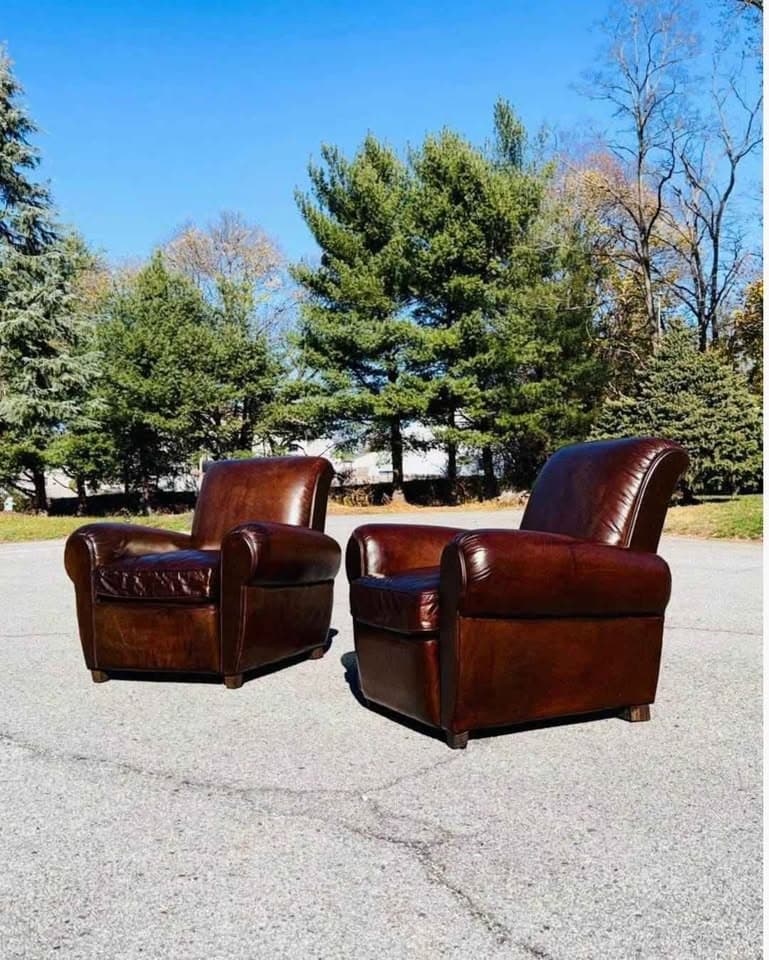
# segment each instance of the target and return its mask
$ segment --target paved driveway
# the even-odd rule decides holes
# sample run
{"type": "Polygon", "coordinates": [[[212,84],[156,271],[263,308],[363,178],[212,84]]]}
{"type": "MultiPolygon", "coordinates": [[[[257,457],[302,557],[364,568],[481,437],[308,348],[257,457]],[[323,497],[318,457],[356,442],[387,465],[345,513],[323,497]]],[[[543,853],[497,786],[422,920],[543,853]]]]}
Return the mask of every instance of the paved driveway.
{"type": "MultiPolygon", "coordinates": [[[[112,682],[94,686],[80,659],[70,585],[62,569],[61,542],[0,547],[2,690],[0,705],[0,957],[15,958],[201,958],[356,958],[510,958],[524,960],[747,958],[760,956],[760,547],[668,538],[661,551],[672,566],[674,583],[657,705],[649,725],[607,719],[477,739],[463,753],[360,706],[347,686],[342,658],[353,649],[344,582],[339,580],[334,622],[340,632],[327,656],[262,678],[234,692],[214,685],[112,682]]],[[[507,526],[514,514],[472,512],[460,517],[407,515],[402,519],[475,526],[507,526]]],[[[360,518],[333,517],[328,531],[343,542],[360,518]]]]}

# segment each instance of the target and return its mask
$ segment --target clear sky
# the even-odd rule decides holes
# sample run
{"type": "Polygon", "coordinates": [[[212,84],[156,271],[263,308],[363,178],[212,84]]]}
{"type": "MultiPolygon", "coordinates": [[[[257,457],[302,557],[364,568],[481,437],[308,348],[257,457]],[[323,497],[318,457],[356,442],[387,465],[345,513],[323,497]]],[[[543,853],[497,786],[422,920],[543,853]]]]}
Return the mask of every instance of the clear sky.
{"type": "Polygon", "coordinates": [[[293,190],[306,185],[306,162],[324,140],[351,152],[369,129],[399,149],[446,124],[480,143],[489,135],[494,99],[508,97],[532,131],[544,123],[561,128],[585,127],[597,108],[570,88],[593,60],[599,41],[593,25],[605,14],[609,0],[539,0],[475,3],[470,0],[414,0],[410,2],[235,2],[115,2],[111,0],[2,0],[0,31],[25,90],[28,109],[41,128],[42,174],[50,180],[62,217],[112,258],[143,257],[185,220],[204,222],[223,209],[237,209],[267,229],[291,259],[312,252],[313,243],[294,206],[293,190]]]}

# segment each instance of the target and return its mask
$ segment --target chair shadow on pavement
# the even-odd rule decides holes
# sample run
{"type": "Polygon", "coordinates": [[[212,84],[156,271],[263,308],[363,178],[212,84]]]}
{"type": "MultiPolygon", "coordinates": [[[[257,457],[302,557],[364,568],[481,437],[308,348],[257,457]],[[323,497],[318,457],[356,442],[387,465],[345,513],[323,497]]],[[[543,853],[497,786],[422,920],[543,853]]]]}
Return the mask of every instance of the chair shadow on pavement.
{"type": "MultiPolygon", "coordinates": [[[[406,728],[445,743],[445,736],[442,730],[427,725],[375,703],[366,699],[361,690],[356,655],[354,651],[348,651],[341,656],[340,661],[345,671],[344,678],[358,704],[381,716],[406,728]]],[[[483,740],[555,727],[566,726],[618,717],[619,710],[606,710],[572,717],[560,717],[474,731],[470,735],[470,740],[483,740]]]]}

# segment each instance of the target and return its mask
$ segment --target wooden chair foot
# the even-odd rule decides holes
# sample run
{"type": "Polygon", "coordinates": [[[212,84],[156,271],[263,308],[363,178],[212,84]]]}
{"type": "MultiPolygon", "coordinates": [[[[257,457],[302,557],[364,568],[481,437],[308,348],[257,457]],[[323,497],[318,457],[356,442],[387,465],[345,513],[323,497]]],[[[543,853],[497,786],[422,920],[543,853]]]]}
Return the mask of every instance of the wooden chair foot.
{"type": "Polygon", "coordinates": [[[641,722],[651,720],[650,711],[650,704],[644,704],[642,705],[629,706],[623,709],[620,713],[621,718],[629,722],[641,722]]]}
{"type": "Polygon", "coordinates": [[[446,734],[446,742],[451,749],[466,749],[469,737],[469,731],[454,733],[447,731],[446,734]]]}
{"type": "Polygon", "coordinates": [[[110,677],[106,672],[99,670],[91,670],[92,679],[94,683],[103,683],[109,681],[110,677]]]}
{"type": "Polygon", "coordinates": [[[309,654],[308,658],[314,660],[321,659],[325,655],[326,649],[325,647],[317,647],[312,650],[309,654]]]}
{"type": "Polygon", "coordinates": [[[241,687],[243,683],[243,674],[237,674],[235,675],[226,675],[224,678],[224,684],[227,689],[237,689],[241,687]]]}

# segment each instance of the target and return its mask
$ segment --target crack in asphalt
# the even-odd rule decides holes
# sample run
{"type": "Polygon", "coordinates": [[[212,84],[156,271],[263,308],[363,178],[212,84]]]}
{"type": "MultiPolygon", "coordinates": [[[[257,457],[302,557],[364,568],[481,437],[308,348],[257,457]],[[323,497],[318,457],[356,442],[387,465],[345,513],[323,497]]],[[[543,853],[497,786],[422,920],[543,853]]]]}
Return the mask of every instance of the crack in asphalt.
{"type": "MultiPolygon", "coordinates": [[[[436,823],[413,816],[388,811],[370,796],[404,782],[418,779],[441,767],[458,762],[460,758],[453,756],[370,788],[345,790],[239,787],[229,784],[175,776],[167,772],[149,769],[128,762],[84,755],[57,752],[5,732],[0,732],[0,744],[13,746],[45,761],[71,763],[110,768],[124,773],[149,779],[172,788],[176,792],[182,789],[202,790],[219,794],[258,807],[262,814],[319,820],[326,825],[340,828],[350,834],[372,842],[386,843],[410,854],[420,866],[428,883],[442,889],[456,900],[468,916],[483,927],[500,946],[514,944],[512,931],[489,910],[480,905],[458,882],[451,879],[447,867],[436,858],[437,851],[447,843],[469,841],[478,834],[454,833],[436,823]],[[377,827],[369,827],[337,815],[331,820],[323,800],[331,795],[341,797],[351,804],[356,801],[355,813],[373,814],[377,819],[377,827]],[[259,800],[266,797],[282,798],[292,801],[303,800],[303,806],[298,810],[292,802],[282,811],[266,802],[260,805],[259,800]],[[399,821],[416,834],[427,831],[433,834],[432,839],[417,839],[401,835],[395,826],[399,821]],[[308,805],[307,799],[318,801],[308,805]]],[[[528,944],[515,944],[530,953],[528,944]]],[[[532,954],[550,960],[545,953],[532,954]]]]}
{"type": "Polygon", "coordinates": [[[227,794],[236,798],[255,794],[273,795],[301,799],[316,795],[326,797],[332,796],[364,799],[366,795],[384,791],[409,780],[419,778],[434,770],[460,760],[457,756],[449,757],[366,789],[318,788],[299,789],[284,787],[241,787],[219,781],[196,780],[191,778],[181,778],[168,771],[151,769],[126,761],[90,755],[55,751],[16,736],[6,731],[0,731],[0,743],[8,743],[48,760],[108,766],[124,772],[147,777],[162,782],[166,782],[196,789],[212,790],[227,794]]]}
{"type": "Polygon", "coordinates": [[[718,628],[665,623],[665,631],[678,630],[683,630],[700,633],[706,633],[723,634],[756,637],[761,637],[764,635],[760,632],[744,630],[738,630],[726,628],[718,628]]]}

